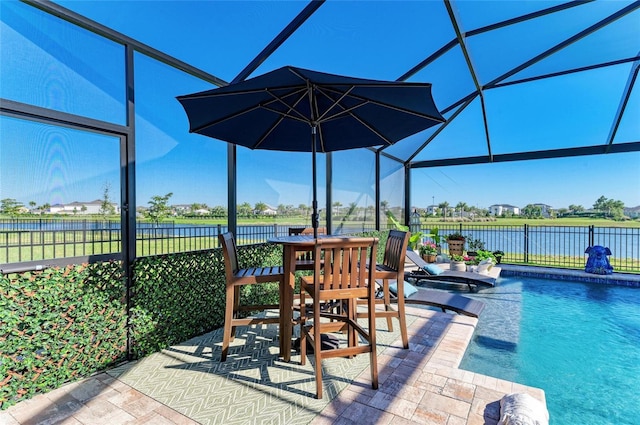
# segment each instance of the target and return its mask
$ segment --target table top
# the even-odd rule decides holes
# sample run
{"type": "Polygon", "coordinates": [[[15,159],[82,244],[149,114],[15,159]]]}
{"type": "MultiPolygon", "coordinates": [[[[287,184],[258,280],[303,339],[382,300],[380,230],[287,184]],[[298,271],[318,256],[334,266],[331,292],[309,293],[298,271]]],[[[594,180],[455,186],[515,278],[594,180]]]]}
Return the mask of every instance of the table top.
{"type": "MultiPolygon", "coordinates": [[[[286,235],[268,238],[268,242],[272,243],[276,243],[286,245],[314,245],[316,239],[312,236],[314,235],[306,234],[304,235],[286,235]]],[[[343,237],[345,236],[329,235],[318,235],[318,238],[330,238],[343,237]]]]}
{"type": "MultiPolygon", "coordinates": [[[[311,245],[309,246],[315,245],[316,239],[311,235],[282,235],[284,236],[271,237],[266,240],[271,243],[276,243],[286,245],[311,245]]],[[[359,239],[363,237],[361,237],[346,235],[318,235],[318,239],[338,238],[343,239],[359,239]]]]}

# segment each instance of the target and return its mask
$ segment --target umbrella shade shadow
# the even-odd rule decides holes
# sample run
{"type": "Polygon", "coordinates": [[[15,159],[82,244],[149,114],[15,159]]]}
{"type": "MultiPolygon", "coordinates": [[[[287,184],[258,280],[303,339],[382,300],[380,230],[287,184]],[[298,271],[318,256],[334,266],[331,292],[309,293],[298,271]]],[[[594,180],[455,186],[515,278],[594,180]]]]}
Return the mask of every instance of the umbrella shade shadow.
{"type": "MultiPolygon", "coordinates": [[[[217,339],[205,341],[201,344],[185,348],[173,347],[163,350],[164,355],[171,356],[182,363],[167,367],[171,369],[214,374],[222,378],[245,385],[255,390],[267,393],[272,389],[283,390],[296,394],[313,398],[313,386],[309,386],[310,392],[304,389],[306,383],[314,382],[313,369],[303,367],[297,363],[286,363],[278,358],[277,330],[264,332],[253,328],[240,328],[236,335],[234,343],[230,346],[229,355],[226,362],[220,362],[221,346],[221,341],[217,339]],[[192,356],[196,353],[202,360],[195,362],[192,356]],[[196,352],[192,354],[188,351],[194,348],[196,352]]],[[[345,378],[335,377],[332,378],[348,382],[345,378]]]]}
{"type": "MultiPolygon", "coordinates": [[[[286,363],[278,357],[278,326],[271,324],[238,328],[226,362],[220,362],[222,339],[222,328],[170,347],[132,364],[121,368],[119,379],[140,391],[184,414],[203,423],[224,423],[225,419],[244,414],[250,410],[255,417],[272,416],[277,423],[288,423],[294,420],[300,423],[311,421],[320,411],[348,385],[353,384],[371,387],[368,376],[360,382],[359,375],[369,370],[369,355],[359,355],[354,358],[332,358],[323,361],[324,399],[315,399],[314,357],[304,366],[300,365],[298,357],[294,356],[292,362],[286,363]]],[[[398,332],[386,332],[386,324],[382,318],[377,329],[379,353],[390,345],[398,338],[398,332]]]]}

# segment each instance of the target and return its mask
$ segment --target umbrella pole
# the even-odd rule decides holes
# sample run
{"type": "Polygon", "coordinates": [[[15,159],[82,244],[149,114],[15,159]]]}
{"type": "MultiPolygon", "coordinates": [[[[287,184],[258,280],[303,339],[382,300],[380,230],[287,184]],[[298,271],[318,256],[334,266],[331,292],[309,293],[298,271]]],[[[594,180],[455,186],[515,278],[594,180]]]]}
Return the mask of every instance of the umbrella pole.
{"type": "Polygon", "coordinates": [[[317,239],[318,234],[319,216],[318,210],[317,193],[316,161],[316,126],[312,126],[312,183],[313,187],[312,189],[313,193],[312,208],[313,210],[311,220],[312,218],[312,224],[314,235],[314,239],[317,239]]]}

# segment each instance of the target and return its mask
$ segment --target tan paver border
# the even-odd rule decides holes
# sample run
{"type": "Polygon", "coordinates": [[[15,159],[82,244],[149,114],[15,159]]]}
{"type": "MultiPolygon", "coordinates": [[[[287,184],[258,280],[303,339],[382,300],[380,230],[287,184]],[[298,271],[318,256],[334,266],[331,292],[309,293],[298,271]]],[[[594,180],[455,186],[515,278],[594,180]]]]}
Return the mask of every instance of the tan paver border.
{"type": "Polygon", "coordinates": [[[413,423],[454,425],[459,424],[497,424],[499,417],[499,401],[506,394],[517,392],[528,393],[546,405],[545,394],[543,390],[475,373],[458,368],[477,325],[479,319],[458,315],[444,314],[424,309],[408,308],[406,312],[420,316],[409,328],[410,340],[410,350],[403,350],[398,341],[379,356],[380,386],[378,391],[370,390],[368,370],[364,371],[357,380],[339,394],[310,424],[314,425],[344,423],[409,424],[413,423]]]}

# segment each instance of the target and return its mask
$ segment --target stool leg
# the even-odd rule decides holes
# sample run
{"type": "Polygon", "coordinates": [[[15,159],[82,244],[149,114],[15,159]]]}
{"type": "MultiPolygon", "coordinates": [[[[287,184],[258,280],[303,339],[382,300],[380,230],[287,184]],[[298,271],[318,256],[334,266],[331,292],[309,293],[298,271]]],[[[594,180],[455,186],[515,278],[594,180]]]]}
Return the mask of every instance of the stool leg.
{"type": "Polygon", "coordinates": [[[223,333],[223,342],[221,356],[221,362],[226,361],[229,345],[232,338],[232,333],[235,334],[235,328],[236,327],[232,326],[234,317],[235,295],[237,287],[229,285],[226,288],[226,298],[225,313],[223,333]]]}
{"type": "Polygon", "coordinates": [[[409,347],[406,320],[405,306],[404,293],[401,298],[399,297],[397,305],[398,307],[398,316],[400,331],[404,349],[408,349],[409,347]]]}
{"type": "Polygon", "coordinates": [[[370,352],[370,365],[371,371],[372,389],[378,389],[378,378],[376,338],[375,313],[375,301],[371,294],[368,305],[369,311],[369,343],[371,351],[370,352]]]}
{"type": "Polygon", "coordinates": [[[300,299],[300,347],[301,365],[306,365],[306,356],[307,340],[304,327],[306,326],[306,318],[305,295],[305,290],[301,288],[300,299]]]}
{"type": "Polygon", "coordinates": [[[314,321],[313,325],[314,341],[315,372],[316,384],[316,399],[323,399],[322,369],[321,336],[320,311],[319,300],[314,299],[314,321]]]}
{"type": "MultiPolygon", "coordinates": [[[[383,288],[384,303],[385,311],[393,311],[393,310],[390,305],[391,300],[390,302],[389,280],[387,279],[383,279],[383,288]]],[[[387,316],[387,324],[388,330],[389,332],[393,332],[393,328],[392,319],[390,316],[387,316]]]]}

